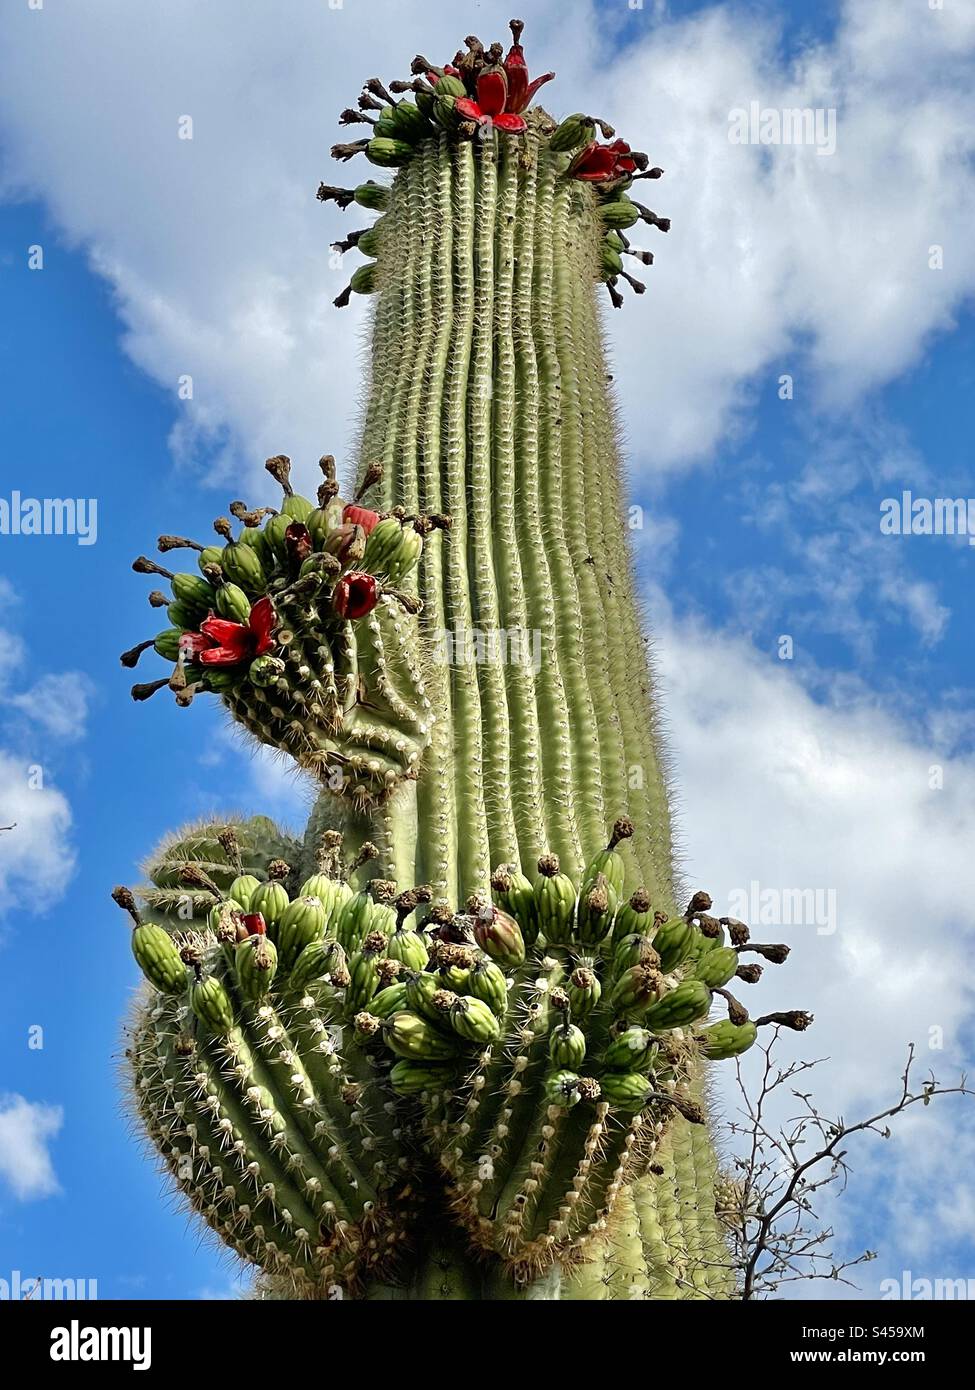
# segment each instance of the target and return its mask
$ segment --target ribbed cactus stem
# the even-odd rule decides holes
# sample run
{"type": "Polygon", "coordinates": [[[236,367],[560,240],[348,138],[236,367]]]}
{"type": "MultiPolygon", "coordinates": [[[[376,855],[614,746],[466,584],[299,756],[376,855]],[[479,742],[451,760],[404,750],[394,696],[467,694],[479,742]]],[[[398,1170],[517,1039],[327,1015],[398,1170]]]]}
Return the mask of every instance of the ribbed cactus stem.
{"type": "Polygon", "coordinates": [[[362,458],[382,457],[384,502],[453,516],[452,531],[429,539],[419,577],[427,638],[455,659],[432,672],[433,736],[417,801],[417,874],[450,898],[486,888],[491,864],[511,860],[530,869],[543,847],[556,851],[570,875],[578,874],[620,812],[631,812],[639,828],[629,851],[634,872],[660,902],[672,899],[669,816],[644,646],[633,594],[608,385],[596,301],[595,257],[600,235],[596,198],[588,188],[564,177],[564,162],[541,143],[508,137],[458,144],[443,135],[398,174],[383,229],[374,338],[375,381],[363,423],[362,458]]]}

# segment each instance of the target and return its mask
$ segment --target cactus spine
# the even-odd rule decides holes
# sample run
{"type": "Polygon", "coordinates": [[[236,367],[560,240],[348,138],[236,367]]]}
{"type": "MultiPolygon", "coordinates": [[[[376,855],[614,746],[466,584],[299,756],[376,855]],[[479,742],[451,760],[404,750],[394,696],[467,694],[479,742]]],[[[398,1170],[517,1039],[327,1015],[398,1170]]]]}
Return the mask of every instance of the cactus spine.
{"type": "MultiPolygon", "coordinates": [[[[132,1049],[136,1102],[145,1125],[189,1200],[231,1248],[261,1268],[267,1292],[306,1296],[613,1299],[734,1296],[714,1189],[716,1165],[701,1103],[705,1059],[738,1055],[767,1020],[807,1026],[801,1012],[754,1021],[724,985],[762,972],[737,960],[744,949],[780,962],[787,948],[750,946],[744,924],[714,920],[702,892],[680,913],[658,719],[633,587],[596,290],[602,280],[618,306],[623,253],[633,253],[623,230],[640,219],[666,232],[670,224],[627,197],[635,178],[660,175],[597,119],[578,113],[559,125],[529,100],[547,76],[529,85],[516,20],[510,52],[473,41],[443,70],[417,57],[401,103],[375,78],[343,121],[374,124],[374,137],[333,149],[396,171],[390,183],[319,189],[319,197],[380,212],[376,225],[337,244],[369,255],[344,293],[375,294],[371,380],[354,501],[342,502],[329,455],[316,505],[293,492],[286,456],[266,463],[285,494],[279,508],[230,507],[243,530],[218,517],[216,548],[164,535],[159,549],[197,549],[200,575],[174,575],[142,556],[134,568],[169,578],[176,602],[154,593],[173,625],[154,642],[172,677],[132,691],[141,700],[168,683],[180,704],[212,691],[257,739],[286,750],[325,784],[300,848],[265,822],[197,829],[169,843],[149,866],[145,925],[128,889],[115,896],[136,922],[132,949],[155,991],[135,1018],[132,1049]],[[707,1025],[716,996],[727,1004],[727,1020],[707,1025]]],[[[149,642],[122,656],[130,667],[149,642]]]]}

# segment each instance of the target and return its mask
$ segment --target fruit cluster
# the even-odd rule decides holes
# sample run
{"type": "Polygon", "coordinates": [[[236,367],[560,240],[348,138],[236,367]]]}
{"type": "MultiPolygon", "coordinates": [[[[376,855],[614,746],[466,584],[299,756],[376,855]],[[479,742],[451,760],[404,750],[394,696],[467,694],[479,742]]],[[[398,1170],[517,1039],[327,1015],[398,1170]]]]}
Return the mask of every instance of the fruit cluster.
{"type": "Polygon", "coordinates": [[[262,741],[290,752],[304,766],[365,804],[382,797],[415,769],[429,736],[429,707],[417,658],[418,638],[410,619],[421,608],[418,598],[403,589],[420,559],[425,534],[449,524],[449,518],[409,516],[400,508],[384,515],[361,504],[363,493],[381,479],[381,466],[371,467],[353,503],[340,498],[331,455],[320,460],[324,476],[316,504],[291,489],[289,459],[277,455],[265,465],[284,489],[282,506],[248,509],[243,502],[232,502],[230,512],[240,525],[237,536],[227,516],[213,523],[222,544],[205,546],[177,535],[160,536],[159,551],[196,550],[200,573],[173,573],[143,555],[132,564],[135,571],[168,578],[172,593],[152,592],[149,604],[166,609],[171,626],[122,655],[122,665],[132,667],[150,646],[174,667],[169,677],[132,687],[133,698],[143,700],[167,686],[184,707],[201,691],[221,694],[234,716],[262,741]]]}

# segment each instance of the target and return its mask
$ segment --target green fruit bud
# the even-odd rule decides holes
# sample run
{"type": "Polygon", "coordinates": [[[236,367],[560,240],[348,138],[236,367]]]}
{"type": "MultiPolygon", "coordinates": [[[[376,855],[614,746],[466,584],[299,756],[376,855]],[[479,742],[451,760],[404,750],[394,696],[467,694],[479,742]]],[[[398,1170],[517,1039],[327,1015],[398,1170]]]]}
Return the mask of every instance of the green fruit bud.
{"type": "Polygon", "coordinates": [[[534,944],[539,932],[538,918],[531,881],[513,864],[500,865],[492,877],[491,885],[495,903],[515,918],[521,928],[526,944],[530,946],[534,944]]]}
{"type": "Polygon", "coordinates": [[[571,975],[565,990],[569,998],[572,1016],[578,1019],[583,1019],[589,1015],[599,1002],[602,991],[600,982],[594,971],[585,967],[579,967],[571,975]]]}
{"type": "Polygon", "coordinates": [[[412,1012],[402,1011],[392,1015],[384,1024],[384,1036],[388,1045],[398,1056],[408,1060],[431,1061],[445,1061],[457,1056],[458,1046],[456,1040],[444,1036],[426,1019],[412,1012]]]}
{"type": "Polygon", "coordinates": [[[202,573],[205,566],[211,564],[216,564],[221,565],[223,556],[223,546],[206,546],[197,556],[198,565],[202,573]]]}
{"type": "Polygon", "coordinates": [[[199,576],[188,574],[176,574],[170,582],[176,601],[187,610],[201,617],[205,617],[215,603],[215,591],[207,581],[199,576]]]}
{"type": "Polygon", "coordinates": [[[390,1082],[394,1091],[399,1095],[406,1096],[418,1094],[424,1091],[439,1091],[445,1088],[449,1083],[451,1073],[449,1067],[417,1063],[403,1059],[395,1063],[390,1072],[390,1082]]]}
{"type": "Polygon", "coordinates": [[[619,906],[614,920],[613,933],[613,941],[617,942],[631,934],[648,935],[653,931],[653,918],[649,894],[643,889],[637,889],[630,898],[619,906]]]}
{"type": "Polygon", "coordinates": [[[195,630],[204,615],[200,610],[179,602],[174,602],[167,606],[167,615],[172,625],[182,631],[195,630]]]}
{"type": "Polygon", "coordinates": [[[674,1028],[686,1027],[708,1013],[711,1005],[711,991],[703,982],[696,980],[686,980],[656,1002],[646,1013],[645,1023],[648,1028],[656,1032],[674,1028]]]}
{"type": "Polygon", "coordinates": [[[662,975],[653,965],[637,964],[622,972],[614,985],[610,998],[611,1007],[618,1013],[639,1013],[650,1007],[657,999],[662,983],[662,975]]]}
{"type": "Polygon", "coordinates": [[[599,209],[601,218],[606,226],[616,229],[625,229],[634,225],[639,219],[639,212],[635,205],[628,200],[621,200],[610,203],[604,204],[599,209]]]}
{"type": "Polygon", "coordinates": [[[661,925],[653,939],[653,944],[660,958],[660,967],[663,973],[668,974],[684,961],[694,945],[696,929],[683,918],[674,918],[661,925]]]}
{"type": "Polygon", "coordinates": [[[364,256],[375,259],[380,255],[382,242],[381,219],[361,235],[356,244],[356,249],[364,256]]]}
{"type": "Polygon", "coordinates": [[[306,498],[297,493],[293,493],[285,498],[282,505],[282,514],[288,519],[288,523],[297,522],[303,525],[307,525],[307,520],[315,509],[314,504],[306,498]]]}
{"type": "Polygon", "coordinates": [[[552,1062],[557,1068],[575,1071],[582,1065],[586,1054],[586,1036],[580,1028],[570,1023],[561,1023],[554,1028],[550,1036],[549,1056],[552,1062]]]}
{"type": "Polygon", "coordinates": [[[571,1070],[560,1070],[548,1076],[545,1081],[544,1097],[547,1104],[567,1108],[575,1106],[582,1098],[581,1083],[583,1079],[571,1070]]]}
{"type": "Polygon", "coordinates": [[[508,983],[507,978],[501,968],[491,960],[478,959],[469,971],[468,988],[471,995],[487,1004],[498,1018],[503,1018],[507,1010],[508,994],[508,983]]]}
{"type": "Polygon", "coordinates": [[[609,1070],[624,1072],[645,1072],[649,1069],[658,1050],[654,1035],[645,1028],[631,1026],[618,1035],[605,1049],[602,1059],[603,1066],[609,1070]]]}
{"type": "Polygon", "coordinates": [[[252,893],[248,910],[251,913],[260,913],[264,918],[267,927],[272,936],[282,916],[290,904],[289,896],[281,881],[260,883],[252,893]]]}
{"type": "Polygon", "coordinates": [[[179,642],[182,635],[181,630],[177,628],[170,628],[159,633],[154,640],[154,650],[164,659],[175,663],[179,655],[179,642]]]}
{"type": "Polygon", "coordinates": [[[429,953],[425,939],[419,932],[405,927],[394,931],[387,944],[386,953],[389,958],[400,961],[412,971],[421,971],[425,969],[429,958],[429,953]]]}
{"type": "Polygon", "coordinates": [[[403,140],[379,137],[370,140],[366,150],[367,158],[374,164],[380,167],[399,167],[408,163],[414,155],[414,149],[411,144],[403,140]]]}
{"type": "Polygon", "coordinates": [[[272,686],[285,675],[286,666],[283,660],[268,653],[255,657],[248,667],[248,678],[252,684],[261,689],[266,689],[272,686]]]}
{"type": "Polygon", "coordinates": [[[452,1029],[463,1039],[480,1044],[487,1044],[498,1040],[501,1035],[501,1028],[498,1020],[487,1003],[476,997],[456,997],[447,1014],[447,1019],[452,1029]]]}
{"type": "Polygon", "coordinates": [[[286,972],[291,970],[301,952],[307,945],[321,937],[324,930],[326,915],[321,903],[313,897],[300,897],[287,905],[278,922],[277,939],[281,969],[286,972]]]}
{"type": "Polygon", "coordinates": [[[318,938],[310,942],[300,952],[290,975],[289,984],[294,990],[303,989],[314,981],[322,979],[327,976],[338,987],[343,987],[348,974],[345,954],[338,942],[318,938]]]}
{"type": "MultiPolygon", "coordinates": [[[[412,144],[433,134],[429,121],[416,105],[407,101],[401,101],[397,106],[387,109],[391,112],[389,119],[393,126],[394,138],[400,138],[412,144]]],[[[387,115],[385,110],[382,115],[387,115]]]]}
{"type": "Polygon", "coordinates": [[[733,978],[739,966],[738,952],[733,947],[718,947],[703,954],[694,965],[692,972],[693,977],[700,980],[712,989],[721,988],[733,978]]]}
{"type": "Polygon", "coordinates": [[[584,876],[584,884],[594,882],[600,874],[604,875],[617,897],[622,893],[625,877],[625,863],[617,848],[619,844],[632,837],[634,829],[633,824],[628,817],[621,817],[615,822],[609,843],[606,848],[598,852],[587,866],[584,876]]]}
{"type": "Polygon", "coordinates": [[[659,968],[659,957],[649,936],[634,933],[625,937],[616,944],[613,956],[613,974],[617,978],[635,965],[651,965],[659,968]]]}
{"type": "Polygon", "coordinates": [[[256,1002],[266,995],[277,971],[277,952],[273,942],[266,935],[256,934],[239,943],[236,948],[235,959],[236,969],[241,991],[247,999],[256,1002]]]}
{"type": "Polygon", "coordinates": [[[287,556],[286,531],[294,519],[283,511],[269,519],[264,529],[266,541],[273,555],[280,561],[285,561],[287,556]]]}
{"type": "Polygon", "coordinates": [[[377,291],[379,286],[377,266],[374,261],[370,261],[356,269],[351,278],[351,289],[357,294],[371,294],[377,291]]]}
{"type": "Polygon", "coordinates": [[[534,898],[540,931],[550,945],[567,944],[571,941],[576,907],[576,890],[572,880],[560,872],[559,859],[554,855],[544,855],[539,861],[539,877],[534,886],[534,898]]]}
{"type": "Polygon", "coordinates": [[[191,992],[191,1007],[201,1023],[218,1036],[226,1036],[233,1029],[235,1022],[231,1001],[221,981],[214,976],[200,979],[195,983],[191,992]]]}
{"type": "Polygon", "coordinates": [[[216,592],[216,611],[220,616],[245,626],[249,623],[251,608],[251,602],[244,590],[234,583],[229,582],[222,585],[216,592]]]}
{"type": "Polygon", "coordinates": [[[442,1015],[433,1003],[433,996],[441,990],[443,986],[437,976],[427,971],[411,973],[406,978],[406,996],[409,1010],[433,1021],[439,1021],[442,1015]]]}
{"type": "Polygon", "coordinates": [[[755,1023],[749,1020],[742,1024],[736,1025],[726,1019],[712,1025],[701,1032],[699,1039],[704,1055],[712,1060],[724,1060],[741,1054],[749,1049],[756,1041],[758,1029],[755,1023]]]}
{"type": "Polygon", "coordinates": [[[186,967],[170,935],[163,927],[154,924],[144,923],[133,929],[131,940],[133,954],[142,972],[155,988],[164,993],[182,993],[186,986],[186,967]]]}
{"type": "Polygon", "coordinates": [[[407,1010],[407,992],[405,982],[397,982],[378,991],[369,1002],[369,1011],[376,1017],[382,1020],[389,1018],[393,1013],[407,1010]]]}
{"type": "Polygon", "coordinates": [[[579,897],[575,937],[581,944],[593,946],[602,941],[610,930],[617,903],[616,892],[604,874],[599,872],[594,879],[584,884],[579,897]]]}
{"type": "Polygon", "coordinates": [[[601,1079],[602,1097],[614,1107],[627,1111],[635,1111],[641,1109],[645,1103],[648,1092],[651,1088],[646,1077],[638,1072],[620,1073],[608,1072],[601,1079]]]}
{"type": "Polygon", "coordinates": [[[224,548],[220,562],[225,577],[229,582],[238,586],[248,594],[260,595],[265,592],[267,583],[265,571],[258,553],[252,545],[230,542],[224,548]]]}
{"type": "Polygon", "coordinates": [[[596,136],[595,123],[587,116],[576,112],[562,121],[552,135],[549,144],[551,150],[558,153],[571,152],[594,141],[596,136]]]}
{"type": "Polygon", "coordinates": [[[259,881],[254,875],[244,874],[234,879],[228,891],[228,897],[234,900],[244,912],[249,912],[251,899],[255,890],[261,886],[259,881]]]}
{"type": "Polygon", "coordinates": [[[438,77],[435,83],[435,92],[439,96],[463,97],[467,95],[467,90],[462,78],[446,73],[442,76],[438,77]]]}
{"type": "Polygon", "coordinates": [[[382,211],[389,207],[391,192],[388,186],[379,184],[369,179],[367,182],[357,187],[354,194],[355,202],[366,209],[382,211]]]}

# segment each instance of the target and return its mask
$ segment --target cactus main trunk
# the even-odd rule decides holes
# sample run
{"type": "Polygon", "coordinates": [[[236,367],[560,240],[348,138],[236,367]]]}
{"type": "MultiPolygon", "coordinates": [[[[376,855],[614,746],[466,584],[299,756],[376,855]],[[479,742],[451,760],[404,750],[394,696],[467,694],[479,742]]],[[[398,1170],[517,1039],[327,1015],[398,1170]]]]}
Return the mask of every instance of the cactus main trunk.
{"type": "Polygon", "coordinates": [[[628,876],[669,909],[674,899],[670,817],[645,646],[633,593],[609,382],[595,297],[602,230],[592,190],[564,176],[564,159],[514,137],[458,145],[443,137],[425,142],[420,155],[398,174],[382,230],[373,348],[373,385],[365,414],[361,458],[384,461],[383,502],[415,512],[449,512],[453,529],[429,539],[420,576],[435,721],[420,783],[403,789],[386,807],[384,819],[400,876],[428,883],[454,901],[487,889],[491,869],[499,862],[519,862],[530,872],[544,850],[557,852],[569,876],[577,876],[622,812],[635,821],[628,876]]]}

